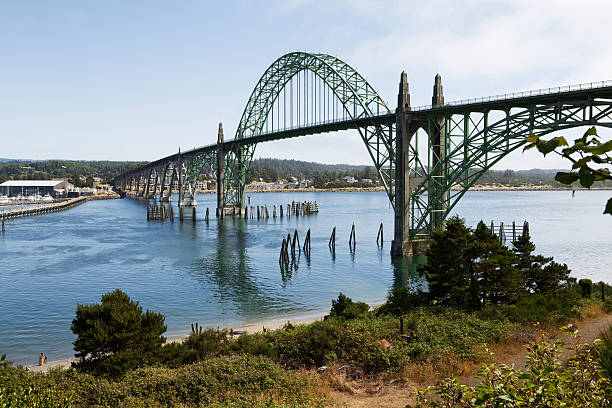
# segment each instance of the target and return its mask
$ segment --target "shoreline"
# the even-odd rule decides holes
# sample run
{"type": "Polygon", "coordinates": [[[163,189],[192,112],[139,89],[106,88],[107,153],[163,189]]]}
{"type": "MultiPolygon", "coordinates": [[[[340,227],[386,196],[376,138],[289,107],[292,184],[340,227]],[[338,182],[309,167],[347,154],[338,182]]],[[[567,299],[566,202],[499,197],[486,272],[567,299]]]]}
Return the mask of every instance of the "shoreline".
{"type": "MultiPolygon", "coordinates": [[[[330,311],[321,311],[319,312],[314,312],[271,318],[265,318],[246,323],[242,323],[238,326],[224,327],[219,329],[224,330],[224,329],[242,332],[246,334],[253,334],[263,332],[264,326],[266,330],[276,330],[282,328],[289,322],[294,325],[301,325],[310,324],[322,319],[330,311]]],[[[22,365],[27,371],[39,373],[45,373],[54,369],[67,369],[71,367],[71,363],[79,359],[71,358],[49,361],[44,366],[34,365],[22,365]]],[[[166,338],[166,344],[171,343],[179,343],[188,338],[189,334],[182,335],[173,335],[166,338]]],[[[202,325],[204,329],[215,328],[219,328],[219,326],[215,327],[211,325],[202,325]]],[[[235,334],[232,338],[239,336],[239,334],[235,334]]]]}
{"type": "MultiPolygon", "coordinates": [[[[306,312],[267,318],[263,318],[245,322],[239,323],[235,326],[224,327],[202,324],[203,329],[216,328],[222,330],[231,330],[242,333],[235,334],[230,338],[235,338],[241,334],[249,334],[262,333],[264,328],[267,330],[277,330],[282,328],[288,323],[295,325],[307,325],[323,319],[325,315],[329,314],[329,309],[306,312]]],[[[63,370],[71,367],[71,363],[79,359],[71,358],[49,361],[44,366],[34,365],[22,365],[27,371],[39,373],[45,373],[54,369],[59,369],[63,370]]],[[[179,335],[171,335],[166,338],[166,344],[171,343],[179,343],[188,338],[191,328],[186,328],[187,334],[179,335]]],[[[379,300],[367,305],[374,308],[384,304],[385,300],[379,300]]]]}

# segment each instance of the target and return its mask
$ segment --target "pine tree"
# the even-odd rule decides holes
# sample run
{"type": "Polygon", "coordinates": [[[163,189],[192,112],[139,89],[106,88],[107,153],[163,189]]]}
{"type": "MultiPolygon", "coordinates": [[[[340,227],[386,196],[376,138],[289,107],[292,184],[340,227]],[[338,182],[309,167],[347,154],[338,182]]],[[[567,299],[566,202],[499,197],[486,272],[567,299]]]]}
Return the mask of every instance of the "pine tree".
{"type": "Polygon", "coordinates": [[[532,293],[536,292],[541,293],[543,292],[542,281],[542,272],[544,265],[548,264],[554,258],[549,258],[539,255],[532,255],[536,247],[535,247],[528,232],[526,232],[519,236],[517,240],[513,242],[513,252],[517,255],[518,259],[515,267],[522,273],[524,280],[524,286],[526,290],[532,293]]]}
{"type": "Polygon", "coordinates": [[[470,306],[472,302],[471,290],[473,291],[475,282],[470,280],[470,267],[465,258],[464,254],[472,239],[471,232],[460,217],[452,217],[447,221],[445,230],[437,230],[432,233],[432,243],[426,253],[427,259],[427,264],[419,268],[419,272],[425,275],[429,285],[429,293],[431,298],[442,303],[463,307],[470,306]]]}

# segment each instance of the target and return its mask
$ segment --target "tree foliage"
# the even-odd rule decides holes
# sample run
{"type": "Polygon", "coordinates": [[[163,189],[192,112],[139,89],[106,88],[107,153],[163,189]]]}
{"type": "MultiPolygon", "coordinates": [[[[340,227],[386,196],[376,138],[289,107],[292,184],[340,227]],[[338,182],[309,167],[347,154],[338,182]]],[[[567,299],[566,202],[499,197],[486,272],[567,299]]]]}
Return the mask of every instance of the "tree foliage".
{"type": "Polygon", "coordinates": [[[535,247],[528,233],[523,234],[514,242],[512,250],[500,242],[499,238],[481,221],[475,230],[469,229],[461,218],[453,217],[447,221],[446,229],[432,232],[432,244],[427,252],[427,264],[420,267],[420,273],[424,274],[429,284],[429,294],[431,299],[440,303],[474,310],[490,304],[511,304],[516,302],[521,296],[534,293],[555,295],[558,289],[574,281],[569,275],[570,271],[565,264],[554,263],[551,258],[533,254],[535,247]]]}
{"type": "Polygon", "coordinates": [[[128,295],[118,289],[113,292],[104,294],[99,304],[77,306],[76,317],[72,322],[71,329],[77,338],[74,344],[75,355],[83,360],[83,367],[89,367],[93,369],[115,367],[118,375],[128,368],[138,366],[138,360],[159,351],[165,340],[162,335],[166,330],[164,315],[147,310],[145,313],[138,303],[131,300],[128,295]]]}
{"type": "MultiPolygon", "coordinates": [[[[570,147],[565,137],[555,137],[549,140],[545,140],[533,134],[529,135],[526,139],[528,143],[522,151],[536,147],[544,156],[553,152],[574,163],[570,172],[558,172],[555,177],[558,182],[568,185],[578,181],[583,187],[590,188],[596,181],[612,181],[610,166],[612,166],[612,140],[601,142],[595,127],[591,127],[584,133],[582,137],[574,140],[574,144],[570,147]]],[[[603,213],[612,215],[612,198],[609,198],[603,213]]]]}

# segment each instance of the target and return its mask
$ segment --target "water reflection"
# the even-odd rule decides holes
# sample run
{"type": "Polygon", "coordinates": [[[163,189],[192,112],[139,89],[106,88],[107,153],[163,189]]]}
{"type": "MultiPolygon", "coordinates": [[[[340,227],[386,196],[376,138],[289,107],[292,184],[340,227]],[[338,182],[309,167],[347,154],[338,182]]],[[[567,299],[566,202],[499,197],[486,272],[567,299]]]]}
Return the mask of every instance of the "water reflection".
{"type": "Polygon", "coordinates": [[[420,290],[422,291],[427,290],[427,283],[425,277],[420,275],[418,272],[418,266],[425,264],[427,260],[425,255],[417,255],[412,257],[398,258],[392,258],[393,272],[394,277],[393,282],[393,287],[404,287],[416,291],[420,290]]]}
{"type": "MultiPolygon", "coordinates": [[[[216,235],[216,249],[203,258],[193,263],[193,271],[204,276],[217,287],[220,300],[227,301],[237,308],[242,316],[254,316],[270,310],[276,302],[270,291],[266,291],[266,285],[256,280],[252,265],[254,261],[248,256],[247,245],[248,237],[247,224],[243,219],[237,218],[218,219],[216,235]]],[[[209,230],[214,227],[209,225],[209,230]]]]}

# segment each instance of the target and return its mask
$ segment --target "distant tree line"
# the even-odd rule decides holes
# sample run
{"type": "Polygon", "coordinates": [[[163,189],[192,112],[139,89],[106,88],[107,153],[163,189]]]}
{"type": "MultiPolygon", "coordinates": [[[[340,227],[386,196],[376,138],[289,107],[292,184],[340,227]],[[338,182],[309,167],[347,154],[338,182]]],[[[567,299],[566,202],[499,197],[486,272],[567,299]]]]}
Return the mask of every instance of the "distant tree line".
{"type": "MultiPolygon", "coordinates": [[[[294,160],[262,158],[252,161],[247,178],[247,182],[262,180],[266,182],[276,182],[283,179],[289,180],[293,177],[299,180],[306,179],[311,180],[314,187],[321,188],[332,188],[349,186],[366,186],[370,183],[360,183],[350,184],[344,181],[343,177],[348,176],[353,177],[357,180],[369,179],[376,185],[380,185],[380,179],[374,166],[339,164],[325,164],[294,160]]],[[[84,161],[49,160],[45,161],[12,161],[0,162],[0,183],[8,180],[59,179],[67,179],[79,186],[89,186],[88,178],[99,177],[107,182],[117,175],[144,164],[146,162],[84,161]],[[84,179],[77,182],[76,176],[84,179]]],[[[509,170],[490,170],[486,172],[477,180],[477,184],[499,184],[507,186],[518,186],[530,184],[542,184],[560,187],[564,185],[555,180],[556,170],[543,170],[536,169],[519,171],[509,170]]],[[[210,172],[210,168],[205,168],[202,173],[210,172]]],[[[595,185],[601,184],[597,181],[595,185]]]]}
{"type": "Polygon", "coordinates": [[[112,178],[122,173],[146,163],[140,162],[90,161],[46,160],[48,161],[9,161],[0,163],[0,183],[9,180],[38,180],[61,179],[69,180],[78,186],[88,186],[93,185],[93,177],[100,177],[106,182],[110,181],[112,178]],[[81,175],[84,179],[80,180],[81,175]]]}

